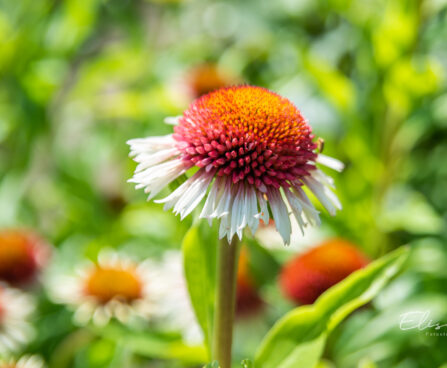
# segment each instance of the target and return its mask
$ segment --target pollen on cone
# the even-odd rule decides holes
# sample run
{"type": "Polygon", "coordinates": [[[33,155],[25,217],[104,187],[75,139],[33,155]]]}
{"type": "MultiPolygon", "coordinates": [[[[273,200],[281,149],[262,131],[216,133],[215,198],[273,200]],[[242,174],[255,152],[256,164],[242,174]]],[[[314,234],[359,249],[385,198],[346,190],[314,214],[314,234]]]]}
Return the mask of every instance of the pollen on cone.
{"type": "Polygon", "coordinates": [[[296,257],[290,261],[283,267],[280,277],[280,286],[285,296],[291,300],[299,304],[311,304],[325,291],[346,277],[353,272],[367,265],[369,261],[367,257],[363,254],[352,244],[347,241],[340,239],[334,239],[325,242],[303,254],[296,257]]]}
{"type": "Polygon", "coordinates": [[[174,139],[178,142],[178,148],[182,153],[182,159],[190,166],[206,167],[207,171],[216,170],[218,176],[230,177],[234,183],[245,181],[263,191],[269,186],[276,187],[289,186],[288,181],[309,175],[309,171],[315,168],[307,163],[316,158],[315,145],[312,141],[311,129],[297,108],[288,100],[264,88],[250,86],[227,87],[208,94],[195,101],[184,113],[175,129],[174,139]]]}

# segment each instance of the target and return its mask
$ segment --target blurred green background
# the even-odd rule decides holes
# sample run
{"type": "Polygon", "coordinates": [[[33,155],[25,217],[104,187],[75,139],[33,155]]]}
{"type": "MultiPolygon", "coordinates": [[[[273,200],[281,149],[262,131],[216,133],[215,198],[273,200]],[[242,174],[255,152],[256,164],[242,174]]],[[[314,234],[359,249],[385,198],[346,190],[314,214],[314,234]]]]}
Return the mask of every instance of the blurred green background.
{"type": "MultiPolygon", "coordinates": [[[[400,331],[397,325],[404,306],[425,306],[447,323],[447,2],[440,0],[346,0],[166,1],[96,0],[0,0],[0,227],[33,227],[58,248],[76,249],[83,256],[92,256],[105,246],[124,248],[143,257],[160,255],[165,249],[178,248],[189,223],[162,211],[162,206],[145,202],[145,195],[126,182],[135,166],[128,157],[127,139],[169,133],[172,127],[163,123],[164,117],[179,115],[198,94],[218,83],[247,83],[266,87],[292,100],[312,125],[315,135],[325,139],[324,153],[346,162],[346,170],[334,178],[344,209],[332,219],[323,212],[323,227],[285,250],[273,250],[279,260],[316,240],[335,235],[351,240],[373,259],[403,244],[410,244],[414,251],[408,270],[383,293],[369,309],[358,312],[335,331],[325,355],[327,367],[438,367],[447,362],[446,337],[429,337],[421,333],[400,331]],[[197,77],[202,65],[213,66],[222,78],[211,73],[197,77]]],[[[27,351],[40,354],[51,361],[60,338],[70,334],[69,316],[43,300],[42,315],[38,322],[39,336],[27,351]],[[56,314],[59,322],[57,333],[49,330],[56,314]]],[[[126,353],[120,355],[103,340],[97,340],[87,355],[74,361],[73,366],[90,367],[133,366],[126,353]]],[[[177,367],[179,363],[148,362],[150,367],[177,367]]]]}

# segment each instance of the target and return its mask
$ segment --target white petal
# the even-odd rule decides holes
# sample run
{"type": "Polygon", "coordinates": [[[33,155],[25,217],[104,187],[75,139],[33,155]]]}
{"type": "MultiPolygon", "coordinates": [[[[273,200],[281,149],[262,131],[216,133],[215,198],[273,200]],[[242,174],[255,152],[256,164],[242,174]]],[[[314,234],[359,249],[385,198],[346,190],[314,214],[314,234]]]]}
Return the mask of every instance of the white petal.
{"type": "Polygon", "coordinates": [[[336,209],[341,209],[341,204],[338,199],[329,189],[319,182],[312,177],[307,177],[303,179],[304,182],[315,195],[332,216],[335,215],[336,209]]]}
{"type": "Polygon", "coordinates": [[[263,220],[264,224],[267,225],[269,224],[269,220],[270,220],[269,216],[269,212],[268,205],[263,193],[257,192],[256,193],[257,197],[260,207],[260,213],[256,216],[263,220]]]}
{"type": "Polygon", "coordinates": [[[179,154],[180,153],[177,148],[173,147],[175,148],[170,148],[158,151],[154,153],[141,153],[137,155],[134,159],[135,161],[140,163],[136,168],[135,172],[140,172],[150,167],[165,161],[170,158],[179,154]]]}
{"type": "Polygon", "coordinates": [[[288,245],[290,242],[291,227],[290,218],[286,206],[279,190],[275,188],[269,189],[267,194],[270,206],[272,212],[276,227],[278,231],[282,237],[285,244],[288,245]]]}
{"type": "Polygon", "coordinates": [[[253,235],[254,235],[259,225],[259,216],[260,214],[258,210],[256,191],[252,186],[248,186],[246,190],[247,202],[248,203],[247,208],[247,221],[253,235]]]}
{"type": "Polygon", "coordinates": [[[316,161],[318,163],[335,170],[341,172],[344,168],[345,167],[344,163],[334,158],[322,154],[318,154],[316,161]]]}
{"type": "Polygon", "coordinates": [[[232,207],[231,212],[231,225],[229,237],[230,242],[236,232],[238,236],[242,240],[242,229],[246,223],[245,210],[245,189],[243,183],[235,184],[235,196],[232,207]]]}
{"type": "Polygon", "coordinates": [[[186,166],[182,159],[176,159],[171,161],[170,161],[154,166],[134,175],[134,177],[127,181],[137,183],[136,188],[145,188],[145,192],[150,194],[147,200],[149,200],[159,193],[164,187],[186,172],[189,167],[186,166]]]}
{"type": "Polygon", "coordinates": [[[302,188],[298,186],[294,186],[293,191],[295,192],[294,193],[301,202],[302,207],[305,215],[309,223],[314,226],[319,226],[321,223],[319,216],[319,211],[316,210],[305,193],[302,188]]]}
{"type": "Polygon", "coordinates": [[[212,219],[216,209],[217,204],[223,193],[225,186],[225,179],[222,177],[217,177],[212,186],[205,203],[202,211],[199,218],[205,218],[212,219]]]}
{"type": "Polygon", "coordinates": [[[289,188],[284,188],[284,190],[286,197],[294,215],[294,216],[298,223],[303,236],[304,234],[304,228],[306,225],[303,220],[302,218],[303,208],[301,204],[301,202],[298,197],[293,194],[289,188]]]}
{"type": "Polygon", "coordinates": [[[130,147],[131,153],[130,151],[130,156],[134,156],[140,153],[151,153],[160,150],[175,147],[175,141],[172,136],[172,134],[168,134],[170,135],[152,137],[132,139],[126,142],[130,147]]]}

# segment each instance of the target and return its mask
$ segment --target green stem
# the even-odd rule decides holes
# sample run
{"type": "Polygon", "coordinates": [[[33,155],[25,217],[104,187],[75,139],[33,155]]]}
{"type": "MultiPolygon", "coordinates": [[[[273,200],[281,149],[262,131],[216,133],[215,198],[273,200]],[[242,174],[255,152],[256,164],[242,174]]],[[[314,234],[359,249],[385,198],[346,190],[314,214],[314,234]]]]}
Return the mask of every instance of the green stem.
{"type": "Polygon", "coordinates": [[[222,240],[218,246],[217,259],[217,281],[215,305],[213,340],[213,360],[217,360],[222,368],[231,368],[231,360],[233,329],[236,293],[236,282],[238,261],[239,249],[239,241],[235,235],[230,244],[226,240],[222,240]]]}

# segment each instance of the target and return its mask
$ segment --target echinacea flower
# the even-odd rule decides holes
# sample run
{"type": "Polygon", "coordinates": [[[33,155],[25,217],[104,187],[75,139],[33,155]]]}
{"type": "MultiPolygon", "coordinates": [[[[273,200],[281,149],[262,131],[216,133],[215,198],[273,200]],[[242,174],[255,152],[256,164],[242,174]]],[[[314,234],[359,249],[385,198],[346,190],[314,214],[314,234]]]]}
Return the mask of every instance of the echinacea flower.
{"type": "Polygon", "coordinates": [[[367,257],[352,244],[345,240],[339,239],[331,239],[316,247],[294,258],[283,267],[280,277],[280,285],[283,292],[290,300],[300,304],[311,304],[325,291],[348,276],[353,272],[366,266],[369,262],[367,257]]]}
{"type": "Polygon", "coordinates": [[[34,335],[34,330],[29,321],[30,316],[35,308],[35,304],[33,298],[19,290],[0,285],[0,355],[1,355],[16,351],[31,340],[34,335]]]}
{"type": "Polygon", "coordinates": [[[11,358],[7,359],[0,359],[0,368],[44,368],[45,364],[42,358],[38,356],[34,355],[30,355],[32,356],[24,356],[18,359],[11,358]]]}
{"type": "Polygon", "coordinates": [[[250,316],[256,314],[262,307],[265,304],[260,296],[258,289],[252,276],[249,267],[249,258],[248,253],[244,247],[241,251],[239,259],[236,283],[236,317],[241,317],[239,318],[250,316]]]}
{"type": "Polygon", "coordinates": [[[23,286],[31,283],[36,280],[38,274],[41,269],[46,263],[49,257],[49,246],[37,235],[31,231],[23,230],[4,230],[0,232],[0,280],[15,286],[23,286]]]}
{"type": "Polygon", "coordinates": [[[92,322],[97,325],[105,325],[114,317],[124,323],[128,322],[132,317],[148,318],[153,312],[153,305],[149,289],[150,271],[141,263],[137,263],[123,256],[113,252],[101,252],[96,263],[88,261],[78,266],[73,275],[56,275],[48,282],[51,295],[56,302],[69,305],[75,311],[74,318],[76,322],[82,325],[92,322]]]}
{"type": "Polygon", "coordinates": [[[271,212],[277,229],[287,245],[290,241],[291,226],[287,202],[302,231],[307,224],[315,225],[320,223],[318,212],[313,206],[303,188],[308,187],[332,215],[342,206],[331,189],[334,181],[317,168],[316,162],[341,171],[343,165],[338,161],[318,153],[310,127],[298,109],[288,100],[264,88],[250,86],[226,87],[208,94],[194,101],[182,116],[167,120],[174,125],[174,134],[164,136],[130,140],[131,154],[138,165],[131,182],[136,183],[136,188],[144,188],[149,200],[153,198],[169,184],[184,174],[197,171],[167,197],[156,202],[165,203],[164,209],[173,208],[175,213],[180,215],[182,219],[193,211],[206,196],[200,216],[210,222],[214,219],[220,219],[219,238],[227,237],[229,242],[236,233],[241,239],[244,228],[248,226],[254,234],[261,218],[267,224],[271,212]]]}
{"type": "Polygon", "coordinates": [[[50,294],[55,302],[66,304],[75,310],[74,317],[75,322],[82,325],[92,322],[99,326],[106,325],[113,317],[123,323],[131,323],[145,321],[160,325],[169,329],[181,331],[186,341],[194,343],[201,341],[200,328],[196,321],[190,302],[183,273],[182,259],[179,252],[167,252],[161,261],[149,259],[142,262],[136,262],[124,255],[116,252],[104,251],[99,254],[97,263],[87,262],[78,266],[74,274],[62,277],[55,274],[48,283],[50,287],[50,294]]]}

